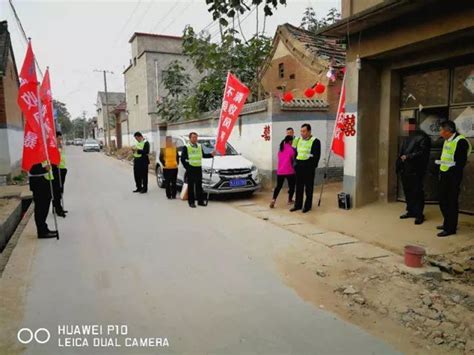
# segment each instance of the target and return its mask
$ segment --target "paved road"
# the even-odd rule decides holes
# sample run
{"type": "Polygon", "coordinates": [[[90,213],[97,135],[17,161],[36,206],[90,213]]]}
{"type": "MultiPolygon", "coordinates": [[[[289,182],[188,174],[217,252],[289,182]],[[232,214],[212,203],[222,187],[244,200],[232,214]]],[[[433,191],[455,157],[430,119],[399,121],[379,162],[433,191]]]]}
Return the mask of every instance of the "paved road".
{"type": "MultiPolygon", "coordinates": [[[[131,167],[97,153],[84,153],[71,146],[68,150],[69,171],[65,204],[70,212],[66,220],[60,220],[61,240],[41,240],[33,266],[33,281],[26,299],[24,326],[32,328],[45,327],[52,332],[52,339],[45,345],[30,345],[25,353],[35,354],[255,354],[395,354],[390,347],[361,330],[304,301],[284,283],[276,269],[272,257],[276,251],[289,246],[294,236],[289,232],[237,211],[223,202],[213,202],[206,208],[189,209],[183,201],[168,201],[152,179],[148,195],[131,194],[133,187],[131,167]],[[128,335],[117,337],[121,348],[94,348],[88,336],[89,347],[58,347],[57,326],[72,324],[124,324],[128,326],[128,335]],[[128,348],[124,346],[127,337],[166,337],[171,345],[166,348],[128,348]]],[[[62,344],[66,344],[66,336],[61,336],[62,344]]]]}

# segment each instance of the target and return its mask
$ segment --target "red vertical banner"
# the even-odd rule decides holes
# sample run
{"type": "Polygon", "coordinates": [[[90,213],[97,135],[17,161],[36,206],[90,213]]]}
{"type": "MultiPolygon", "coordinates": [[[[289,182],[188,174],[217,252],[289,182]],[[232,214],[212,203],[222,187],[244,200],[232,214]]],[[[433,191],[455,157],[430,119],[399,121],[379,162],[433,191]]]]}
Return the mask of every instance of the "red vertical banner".
{"type": "Polygon", "coordinates": [[[345,123],[344,115],[345,113],[345,100],[346,96],[345,83],[346,75],[344,70],[344,77],[342,83],[341,91],[337,113],[332,142],[331,146],[331,150],[337,155],[343,158],[345,157],[344,129],[345,123]]]}
{"type": "Polygon", "coordinates": [[[49,68],[48,68],[44,76],[43,81],[40,88],[40,97],[42,105],[43,113],[44,124],[46,139],[48,154],[51,164],[58,165],[60,161],[60,155],[57,144],[56,136],[56,132],[53,114],[53,104],[50,81],[49,68]]]}
{"type": "Polygon", "coordinates": [[[223,98],[218,127],[216,145],[215,149],[221,154],[224,155],[226,150],[226,145],[235,124],[243,107],[250,92],[250,90],[233,75],[229,71],[227,78],[223,98]]]}
{"type": "Polygon", "coordinates": [[[26,54],[24,62],[19,75],[20,84],[17,101],[19,106],[25,117],[24,135],[23,152],[22,167],[25,171],[29,171],[33,165],[40,163],[46,160],[46,154],[43,143],[43,139],[41,127],[41,118],[39,106],[38,89],[38,83],[36,73],[34,55],[30,41],[26,54]]]}

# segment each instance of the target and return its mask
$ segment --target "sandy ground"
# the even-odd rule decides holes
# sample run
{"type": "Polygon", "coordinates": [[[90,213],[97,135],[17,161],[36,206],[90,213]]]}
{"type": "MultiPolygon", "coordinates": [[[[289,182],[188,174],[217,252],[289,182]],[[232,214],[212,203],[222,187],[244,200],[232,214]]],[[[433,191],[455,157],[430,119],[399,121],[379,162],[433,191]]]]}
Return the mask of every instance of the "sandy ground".
{"type": "Polygon", "coordinates": [[[333,183],[329,188],[323,202],[323,206],[306,215],[289,212],[283,194],[276,209],[268,209],[270,193],[260,193],[247,201],[234,201],[233,205],[240,210],[292,231],[299,236],[300,241],[276,257],[279,267],[287,283],[304,299],[318,307],[331,310],[343,318],[358,325],[407,353],[414,354],[452,354],[474,353],[474,294],[473,263],[471,258],[474,253],[471,216],[461,216],[461,233],[454,238],[439,239],[434,236],[433,229],[439,216],[435,206],[429,206],[427,210],[428,222],[421,227],[398,220],[398,215],[403,209],[403,204],[375,205],[363,209],[347,211],[337,209],[334,199],[339,186],[333,183]],[[412,274],[412,270],[403,267],[402,251],[405,244],[424,245],[430,254],[444,253],[441,257],[455,258],[465,270],[453,275],[425,268],[423,275],[412,274]],[[337,242],[332,243],[330,236],[337,242]]]}

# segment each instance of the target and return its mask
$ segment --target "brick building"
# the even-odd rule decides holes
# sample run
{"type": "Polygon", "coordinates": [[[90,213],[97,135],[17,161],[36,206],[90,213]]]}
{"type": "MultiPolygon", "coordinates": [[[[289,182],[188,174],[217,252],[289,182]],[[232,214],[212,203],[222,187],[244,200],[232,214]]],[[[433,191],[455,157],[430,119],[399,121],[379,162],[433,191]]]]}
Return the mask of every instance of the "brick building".
{"type": "Polygon", "coordinates": [[[10,35],[8,29],[7,20],[0,22],[0,177],[3,180],[8,179],[20,173],[21,169],[21,164],[23,140],[23,116],[17,103],[17,99],[19,86],[19,80],[10,35]]]}

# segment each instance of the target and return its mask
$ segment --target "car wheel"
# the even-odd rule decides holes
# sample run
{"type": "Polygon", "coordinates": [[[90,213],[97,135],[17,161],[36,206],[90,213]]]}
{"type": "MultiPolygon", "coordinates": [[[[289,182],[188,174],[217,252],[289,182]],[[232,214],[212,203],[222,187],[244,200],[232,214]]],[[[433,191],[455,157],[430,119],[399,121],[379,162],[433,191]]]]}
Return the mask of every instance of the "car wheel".
{"type": "Polygon", "coordinates": [[[156,170],[156,175],[157,183],[159,188],[165,188],[165,181],[163,175],[163,173],[161,167],[157,167],[156,170]]]}

